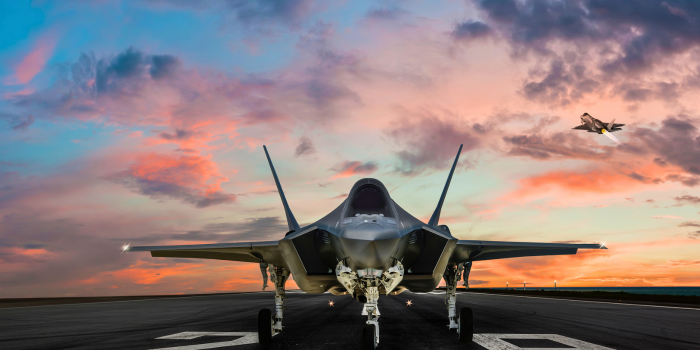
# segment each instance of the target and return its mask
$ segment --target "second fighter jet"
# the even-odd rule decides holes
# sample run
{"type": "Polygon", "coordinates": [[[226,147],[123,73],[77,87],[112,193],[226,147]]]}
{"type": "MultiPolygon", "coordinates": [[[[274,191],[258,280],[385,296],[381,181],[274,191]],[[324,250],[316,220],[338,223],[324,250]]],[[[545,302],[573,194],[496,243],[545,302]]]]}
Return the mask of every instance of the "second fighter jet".
{"type": "Polygon", "coordinates": [[[617,131],[622,130],[620,127],[626,124],[615,124],[613,118],[613,121],[609,123],[604,123],[588,114],[589,113],[585,113],[580,116],[581,121],[581,125],[572,128],[578,130],[586,130],[589,132],[595,132],[601,134],[603,134],[615,142],[620,144],[619,140],[610,133],[617,131]]]}

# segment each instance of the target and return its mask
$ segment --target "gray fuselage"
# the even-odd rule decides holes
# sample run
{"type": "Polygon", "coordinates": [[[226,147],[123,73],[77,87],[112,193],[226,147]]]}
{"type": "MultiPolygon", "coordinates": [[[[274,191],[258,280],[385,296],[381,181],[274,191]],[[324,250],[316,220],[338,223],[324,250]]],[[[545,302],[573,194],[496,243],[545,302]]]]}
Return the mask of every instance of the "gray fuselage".
{"type": "Polygon", "coordinates": [[[406,212],[392,200],[383,184],[375,179],[362,179],[355,184],[344,202],[321,220],[289,234],[279,243],[285,254],[294,279],[302,290],[313,293],[321,293],[329,290],[335,294],[344,294],[346,289],[336,280],[335,267],[340,262],[359,274],[384,271],[400,262],[406,271],[403,280],[396,289],[397,293],[406,290],[421,292],[433,290],[437,286],[458,239],[451,236],[446,226],[431,227],[406,212]]]}

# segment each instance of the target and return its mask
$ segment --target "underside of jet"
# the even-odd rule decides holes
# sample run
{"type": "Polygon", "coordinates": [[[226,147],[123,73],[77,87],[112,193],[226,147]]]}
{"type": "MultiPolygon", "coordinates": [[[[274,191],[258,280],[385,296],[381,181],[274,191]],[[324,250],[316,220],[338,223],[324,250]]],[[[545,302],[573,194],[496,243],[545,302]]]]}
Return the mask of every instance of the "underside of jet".
{"type": "Polygon", "coordinates": [[[301,290],[308,293],[320,293],[329,292],[335,295],[349,295],[364,304],[363,312],[368,318],[362,337],[363,349],[375,349],[379,341],[379,311],[377,302],[380,295],[395,295],[407,290],[413,292],[429,292],[434,290],[443,278],[446,283],[446,301],[448,308],[449,328],[458,332],[460,341],[470,342],[473,334],[473,322],[470,309],[465,307],[458,313],[456,309],[456,287],[461,279],[466,287],[472,263],[478,261],[533,256],[576,254],[578,249],[607,249],[601,244],[530,243],[470,240],[460,240],[454,237],[446,225],[439,225],[440,214],[462,147],[460,147],[437,206],[429,221],[425,223],[408,213],[392,199],[384,185],[378,179],[366,178],[356,182],[343,202],[323,218],[305,227],[299,226],[288,204],[266,147],[264,148],[286,215],[289,231],[279,241],[246,242],[169,246],[129,247],[129,252],[150,251],[153,257],[214,259],[254,263],[259,264],[263,278],[263,290],[267,286],[268,274],[275,287],[275,314],[268,309],[260,310],[258,321],[259,341],[264,344],[270,342],[272,335],[281,332],[285,297],[285,284],[291,274],[301,290]]]}

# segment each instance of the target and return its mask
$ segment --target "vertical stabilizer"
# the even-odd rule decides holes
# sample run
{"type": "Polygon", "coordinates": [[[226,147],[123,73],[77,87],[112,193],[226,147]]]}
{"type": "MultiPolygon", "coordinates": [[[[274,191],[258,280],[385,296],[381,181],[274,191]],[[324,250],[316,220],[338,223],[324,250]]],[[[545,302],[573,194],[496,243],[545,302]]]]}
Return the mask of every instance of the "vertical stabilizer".
{"type": "Polygon", "coordinates": [[[614,118],[607,126],[608,131],[611,131],[613,129],[615,120],[614,118]]]}
{"type": "Polygon", "coordinates": [[[463,146],[463,144],[460,146],[447,180],[441,196],[437,206],[427,225],[436,226],[437,227],[442,207],[454,172],[463,146]]]}
{"type": "Polygon", "coordinates": [[[273,165],[270,158],[269,154],[265,146],[263,145],[264,150],[271,170],[284,208],[288,224],[289,230],[299,230],[299,226],[288,204],[277,175],[273,165]]]}

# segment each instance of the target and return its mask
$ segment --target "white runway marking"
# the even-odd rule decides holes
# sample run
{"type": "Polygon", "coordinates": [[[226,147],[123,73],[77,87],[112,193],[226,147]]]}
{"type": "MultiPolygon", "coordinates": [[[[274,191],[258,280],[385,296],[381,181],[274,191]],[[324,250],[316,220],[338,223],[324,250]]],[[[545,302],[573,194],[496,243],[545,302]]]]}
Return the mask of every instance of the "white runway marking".
{"type": "Polygon", "coordinates": [[[191,350],[210,349],[224,347],[258,343],[258,336],[257,332],[183,332],[175,334],[161,337],[155,339],[171,339],[190,340],[205,336],[229,336],[227,337],[237,336],[242,337],[236,340],[211,343],[194,345],[190,345],[153,349],[154,350],[191,350]]]}
{"type": "MultiPolygon", "coordinates": [[[[519,350],[524,348],[522,348],[502,340],[505,339],[544,339],[567,345],[575,349],[590,350],[613,350],[613,349],[562,336],[554,334],[474,334],[473,341],[489,350],[519,350]]],[[[539,348],[528,348],[530,350],[546,350],[539,348]]],[[[568,347],[566,348],[558,348],[561,349],[572,349],[568,347]]]]}

